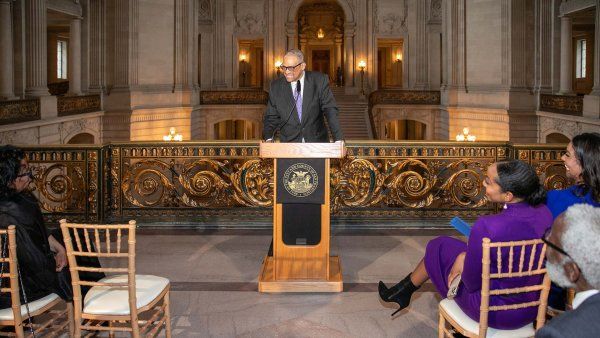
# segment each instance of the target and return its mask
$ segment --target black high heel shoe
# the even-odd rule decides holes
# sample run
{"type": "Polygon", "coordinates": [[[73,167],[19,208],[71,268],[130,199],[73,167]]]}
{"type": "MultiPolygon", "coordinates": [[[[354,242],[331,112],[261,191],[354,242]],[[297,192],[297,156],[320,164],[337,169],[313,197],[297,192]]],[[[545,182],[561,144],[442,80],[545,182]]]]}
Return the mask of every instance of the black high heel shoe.
{"type": "Polygon", "coordinates": [[[399,305],[399,309],[394,312],[391,316],[393,316],[400,311],[405,308],[410,304],[410,300],[412,295],[419,287],[414,285],[411,280],[410,274],[401,281],[389,289],[382,281],[379,281],[378,288],[379,295],[382,300],[386,302],[394,302],[399,305]]]}

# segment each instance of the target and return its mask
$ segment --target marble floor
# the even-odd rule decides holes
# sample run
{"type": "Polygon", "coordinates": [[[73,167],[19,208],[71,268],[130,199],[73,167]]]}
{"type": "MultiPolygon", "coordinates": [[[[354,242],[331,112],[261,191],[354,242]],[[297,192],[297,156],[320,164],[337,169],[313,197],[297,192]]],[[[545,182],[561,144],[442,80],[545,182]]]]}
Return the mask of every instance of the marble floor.
{"type": "Polygon", "coordinates": [[[350,230],[335,232],[332,237],[331,253],[341,256],[345,292],[333,294],[265,294],[257,292],[257,278],[261,263],[270,243],[270,230],[219,230],[215,231],[181,230],[172,229],[139,229],[137,237],[137,273],[162,275],[172,281],[172,327],[174,336],[181,337],[437,337],[437,305],[439,298],[431,284],[425,284],[414,297],[410,307],[394,317],[389,317],[396,307],[381,302],[376,293],[376,283],[380,280],[391,283],[405,276],[421,258],[428,240],[439,235],[455,235],[451,230],[380,230],[366,231],[350,230]]]}

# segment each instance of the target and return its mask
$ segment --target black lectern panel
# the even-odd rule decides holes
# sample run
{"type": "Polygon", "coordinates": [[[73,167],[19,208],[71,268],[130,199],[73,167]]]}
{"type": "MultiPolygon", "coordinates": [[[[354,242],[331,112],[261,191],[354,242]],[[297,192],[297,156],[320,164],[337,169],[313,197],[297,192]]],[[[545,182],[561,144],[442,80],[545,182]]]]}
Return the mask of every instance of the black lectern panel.
{"type": "Polygon", "coordinates": [[[325,159],[303,158],[293,158],[289,159],[277,159],[277,190],[276,203],[281,204],[294,203],[298,204],[302,203],[311,204],[324,204],[324,184],[326,180],[324,176],[325,170],[325,159]]]}
{"type": "Polygon", "coordinates": [[[289,245],[316,245],[320,243],[321,239],[321,204],[287,203],[282,205],[282,235],[284,244],[289,245]]]}

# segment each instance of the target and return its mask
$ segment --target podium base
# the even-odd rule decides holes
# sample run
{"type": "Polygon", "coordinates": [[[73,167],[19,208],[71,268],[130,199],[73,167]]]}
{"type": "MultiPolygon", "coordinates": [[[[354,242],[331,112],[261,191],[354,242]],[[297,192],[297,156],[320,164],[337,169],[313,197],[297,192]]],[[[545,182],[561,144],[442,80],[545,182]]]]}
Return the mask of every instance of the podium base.
{"type": "Polygon", "coordinates": [[[266,256],[263,262],[258,280],[258,291],[268,293],[301,292],[343,292],[343,282],[340,261],[338,256],[331,256],[329,265],[330,267],[329,276],[329,280],[274,280],[273,267],[274,264],[273,257],[266,256]]]}

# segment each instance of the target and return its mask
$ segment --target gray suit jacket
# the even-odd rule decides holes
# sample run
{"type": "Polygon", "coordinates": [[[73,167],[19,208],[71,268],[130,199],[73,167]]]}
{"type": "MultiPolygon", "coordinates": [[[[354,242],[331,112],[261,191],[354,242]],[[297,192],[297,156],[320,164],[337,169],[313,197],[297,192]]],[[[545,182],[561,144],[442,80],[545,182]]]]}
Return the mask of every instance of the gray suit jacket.
{"type": "Polygon", "coordinates": [[[338,118],[338,109],[329,85],[328,77],[322,73],[305,71],[302,107],[302,121],[300,121],[296,110],[292,89],[290,85],[283,76],[272,81],[270,88],[268,104],[263,120],[263,139],[272,138],[275,131],[280,128],[280,141],[285,142],[302,142],[303,137],[306,142],[329,142],[327,130],[323,119],[326,118],[334,140],[342,140],[343,136],[338,118]]]}
{"type": "Polygon", "coordinates": [[[553,319],[536,333],[536,338],[556,338],[561,337],[568,338],[593,338],[600,337],[600,292],[585,300],[577,309],[566,312],[553,319]]]}

